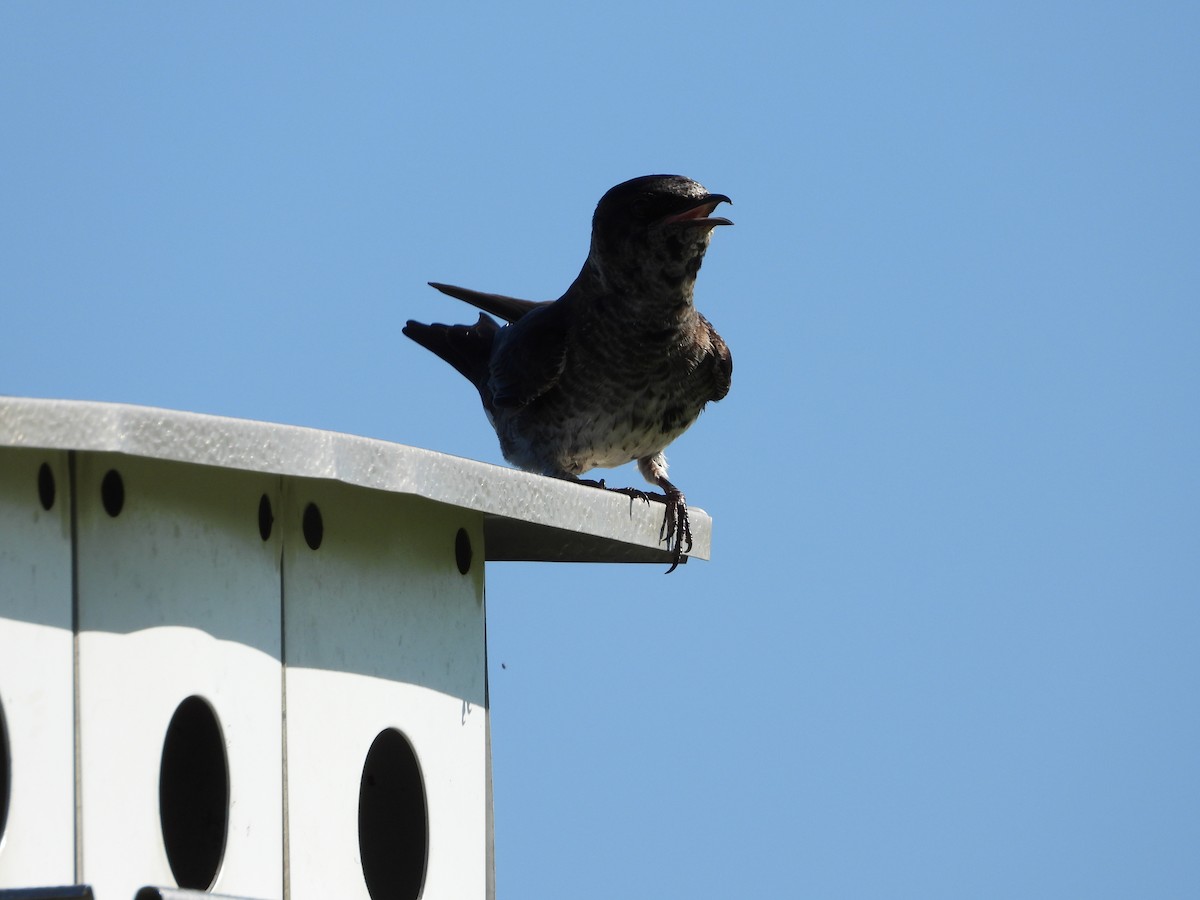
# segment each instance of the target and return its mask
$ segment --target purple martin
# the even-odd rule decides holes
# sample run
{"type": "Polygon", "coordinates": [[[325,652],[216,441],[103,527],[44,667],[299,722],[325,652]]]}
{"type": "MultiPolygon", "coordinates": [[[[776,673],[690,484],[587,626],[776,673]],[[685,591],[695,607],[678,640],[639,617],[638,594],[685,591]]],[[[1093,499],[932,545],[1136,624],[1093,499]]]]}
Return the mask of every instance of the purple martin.
{"type": "MultiPolygon", "coordinates": [[[[715,226],[733,224],[726,218],[711,215],[720,203],[732,201],[681,175],[649,175],[616,185],[601,198],[594,215],[589,253],[577,278],[558,300],[537,302],[431,282],[431,287],[483,310],[474,326],[407,323],[403,333],[453,366],[476,387],[506,459],[522,469],[572,481],[593,468],[611,468],[635,460],[644,478],[661,489],[666,508],[660,536],[672,550],[672,572],[693,545],[684,494],[668,480],[664,449],[693,423],[708,402],[721,400],[731,388],[732,360],[727,344],[693,304],[694,283],[715,226]],[[509,323],[501,327],[488,313],[509,323]]],[[[629,487],[621,492],[645,499],[649,496],[629,487]]]]}

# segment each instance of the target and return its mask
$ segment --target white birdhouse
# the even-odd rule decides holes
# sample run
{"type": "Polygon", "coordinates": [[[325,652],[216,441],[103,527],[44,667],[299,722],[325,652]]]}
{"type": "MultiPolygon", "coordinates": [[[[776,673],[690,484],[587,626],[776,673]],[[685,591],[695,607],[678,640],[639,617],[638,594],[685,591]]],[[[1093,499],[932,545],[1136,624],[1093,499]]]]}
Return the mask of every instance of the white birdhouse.
{"type": "MultiPolygon", "coordinates": [[[[488,898],[494,894],[485,621],[485,560],[670,561],[658,538],[662,510],[610,493],[400,445],[300,428],[111,404],[0,398],[0,900],[22,897],[171,898],[198,892],[249,899],[488,898]]],[[[711,523],[702,510],[692,510],[693,556],[707,558],[711,523]]]]}

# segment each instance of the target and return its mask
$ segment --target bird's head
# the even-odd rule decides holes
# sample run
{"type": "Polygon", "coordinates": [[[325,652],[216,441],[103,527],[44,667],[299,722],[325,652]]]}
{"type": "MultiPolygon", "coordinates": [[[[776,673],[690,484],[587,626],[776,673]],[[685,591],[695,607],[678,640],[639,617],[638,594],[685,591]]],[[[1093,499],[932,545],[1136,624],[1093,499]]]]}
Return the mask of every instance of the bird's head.
{"type": "Polygon", "coordinates": [[[613,288],[650,293],[685,291],[688,297],[715,226],[733,224],[729,219],[710,215],[721,202],[731,203],[727,195],[710,193],[699,183],[680,175],[652,175],[636,178],[613,187],[601,199],[594,214],[590,261],[613,288]]]}

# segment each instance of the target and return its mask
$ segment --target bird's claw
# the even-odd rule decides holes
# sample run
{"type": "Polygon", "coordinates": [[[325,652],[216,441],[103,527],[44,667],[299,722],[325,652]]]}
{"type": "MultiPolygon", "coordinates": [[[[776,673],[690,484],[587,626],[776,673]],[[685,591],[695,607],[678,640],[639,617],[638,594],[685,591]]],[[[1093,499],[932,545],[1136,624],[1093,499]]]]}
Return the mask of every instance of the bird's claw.
{"type": "Polygon", "coordinates": [[[630,514],[632,517],[633,501],[639,499],[648,505],[653,497],[655,499],[665,499],[633,487],[608,489],[613,492],[628,496],[630,500],[630,514]]]}
{"type": "Polygon", "coordinates": [[[672,487],[666,488],[663,494],[647,492],[633,487],[619,488],[607,488],[603,480],[595,481],[581,481],[586,484],[628,496],[630,500],[630,515],[632,516],[633,500],[639,499],[648,504],[652,501],[665,503],[664,519],[660,527],[659,540],[666,543],[671,556],[671,565],[665,574],[671,574],[683,561],[694,545],[690,525],[690,519],[685,498],[682,492],[672,487]]]}
{"type": "Polygon", "coordinates": [[[666,491],[665,498],[666,506],[663,523],[660,529],[660,541],[665,541],[672,554],[672,563],[666,574],[673,572],[684,560],[685,554],[691,551],[693,542],[688,511],[684,495],[678,489],[666,491]]]}

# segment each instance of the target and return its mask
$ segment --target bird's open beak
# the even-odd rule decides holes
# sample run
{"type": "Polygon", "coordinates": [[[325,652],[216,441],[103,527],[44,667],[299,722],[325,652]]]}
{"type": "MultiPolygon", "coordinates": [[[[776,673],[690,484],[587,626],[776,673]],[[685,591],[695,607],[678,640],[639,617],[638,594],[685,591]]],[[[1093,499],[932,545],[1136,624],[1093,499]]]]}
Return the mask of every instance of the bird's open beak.
{"type": "Polygon", "coordinates": [[[721,194],[709,194],[698,200],[695,205],[681,212],[669,215],[659,220],[658,224],[662,225],[671,224],[682,224],[690,227],[695,226],[710,228],[720,225],[733,225],[732,221],[723,217],[711,217],[711,214],[720,203],[733,203],[728,196],[721,194]]]}

